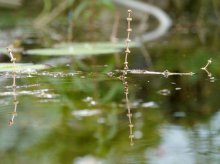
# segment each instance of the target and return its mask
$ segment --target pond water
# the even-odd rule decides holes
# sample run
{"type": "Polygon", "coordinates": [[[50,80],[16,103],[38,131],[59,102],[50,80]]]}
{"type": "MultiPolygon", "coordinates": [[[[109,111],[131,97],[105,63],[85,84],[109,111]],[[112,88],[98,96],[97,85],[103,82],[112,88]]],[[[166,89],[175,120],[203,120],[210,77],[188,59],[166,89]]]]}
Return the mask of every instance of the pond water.
{"type": "MultiPolygon", "coordinates": [[[[163,71],[167,69],[178,72],[196,72],[194,76],[170,76],[166,78],[160,75],[140,75],[128,74],[127,80],[129,92],[128,97],[132,115],[130,124],[129,121],[123,82],[119,79],[120,73],[114,69],[114,57],[110,55],[105,57],[99,56],[92,60],[83,61],[66,57],[68,62],[46,70],[24,74],[16,73],[16,87],[12,87],[13,73],[1,73],[0,100],[1,113],[0,144],[0,156],[3,163],[39,163],[43,164],[54,163],[97,164],[101,163],[118,164],[142,163],[157,164],[170,164],[219,163],[220,157],[220,114],[219,109],[220,105],[219,98],[219,81],[214,67],[209,66],[214,80],[210,78],[206,72],[200,69],[206,64],[208,59],[212,57],[215,66],[216,58],[208,54],[200,59],[198,63],[194,63],[196,57],[180,53],[175,54],[170,50],[165,54],[152,56],[153,70],[163,71]],[[132,144],[129,135],[135,136],[132,144]],[[134,126],[130,132],[129,124],[134,126]],[[11,122],[11,127],[7,124],[11,122]]],[[[129,59],[134,68],[138,61],[133,60],[136,54],[129,59]]],[[[123,61],[123,55],[120,60],[123,61]]]]}
{"type": "MultiPolygon", "coordinates": [[[[101,55],[82,58],[72,57],[63,57],[33,56],[25,54],[19,56],[19,61],[46,64],[48,69],[33,71],[29,69],[25,72],[12,73],[0,69],[0,155],[2,163],[57,164],[143,164],[204,164],[209,163],[218,164],[220,160],[220,125],[219,78],[220,74],[218,68],[219,62],[218,39],[214,38],[212,43],[202,43],[194,30],[183,33],[174,28],[171,33],[164,38],[146,44],[147,52],[139,48],[133,48],[128,60],[130,69],[126,78],[121,77],[124,59],[124,53],[117,54],[110,54],[116,51],[107,51],[108,55],[101,55]],[[160,71],[152,74],[146,74],[146,69],[152,71],[160,71]]],[[[52,49],[58,56],[63,53],[61,48],[58,53],[52,49]]],[[[89,55],[91,47],[86,51],[89,55]]],[[[218,28],[215,33],[220,33],[218,28]]]]}

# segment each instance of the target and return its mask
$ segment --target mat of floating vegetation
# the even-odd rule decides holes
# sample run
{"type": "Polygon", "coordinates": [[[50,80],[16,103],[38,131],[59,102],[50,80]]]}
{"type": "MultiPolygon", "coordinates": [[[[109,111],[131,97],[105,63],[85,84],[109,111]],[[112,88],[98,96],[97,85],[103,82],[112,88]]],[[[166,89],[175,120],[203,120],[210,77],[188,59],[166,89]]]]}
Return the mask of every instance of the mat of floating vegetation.
{"type": "Polygon", "coordinates": [[[16,63],[15,68],[12,63],[0,63],[0,72],[10,72],[16,70],[16,72],[29,72],[39,70],[46,69],[50,68],[50,66],[42,64],[38,64],[26,63],[16,63]]]}

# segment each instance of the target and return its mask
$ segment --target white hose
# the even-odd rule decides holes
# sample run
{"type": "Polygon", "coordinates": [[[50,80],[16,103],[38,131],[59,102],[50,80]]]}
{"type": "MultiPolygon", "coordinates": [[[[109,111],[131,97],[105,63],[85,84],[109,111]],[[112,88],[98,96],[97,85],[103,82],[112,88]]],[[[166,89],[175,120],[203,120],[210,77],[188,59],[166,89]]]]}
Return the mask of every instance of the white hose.
{"type": "Polygon", "coordinates": [[[144,34],[139,38],[136,39],[143,41],[141,42],[151,41],[157,39],[165,34],[168,30],[172,24],[172,22],[168,15],[163,11],[157,7],[156,7],[152,5],[135,0],[112,0],[116,3],[132,9],[140,11],[145,13],[150,14],[156,18],[159,22],[159,23],[158,27],[154,30],[146,33],[144,34]]]}

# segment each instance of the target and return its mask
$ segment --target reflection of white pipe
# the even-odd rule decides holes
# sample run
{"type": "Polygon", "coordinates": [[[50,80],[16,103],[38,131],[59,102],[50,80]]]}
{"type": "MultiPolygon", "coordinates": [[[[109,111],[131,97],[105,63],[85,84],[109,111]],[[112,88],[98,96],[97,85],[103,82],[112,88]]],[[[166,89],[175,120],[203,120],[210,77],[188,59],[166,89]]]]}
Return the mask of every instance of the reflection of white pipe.
{"type": "Polygon", "coordinates": [[[165,34],[168,30],[172,23],[171,19],[169,17],[165,12],[158,8],[152,5],[138,1],[134,0],[112,0],[116,3],[124,6],[133,9],[144,12],[145,13],[150,14],[158,19],[159,22],[159,26],[154,30],[150,32],[148,32],[142,35],[139,39],[144,42],[154,40],[160,37],[165,34]]]}

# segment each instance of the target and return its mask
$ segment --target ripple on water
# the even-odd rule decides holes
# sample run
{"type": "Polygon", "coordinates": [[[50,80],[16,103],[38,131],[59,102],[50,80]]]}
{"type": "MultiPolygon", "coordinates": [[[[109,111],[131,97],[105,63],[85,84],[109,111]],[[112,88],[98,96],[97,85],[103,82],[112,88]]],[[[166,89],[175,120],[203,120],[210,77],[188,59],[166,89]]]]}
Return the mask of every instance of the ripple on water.
{"type": "MultiPolygon", "coordinates": [[[[26,88],[35,87],[39,87],[41,85],[39,84],[32,84],[28,85],[22,85],[18,86],[17,84],[16,88],[26,88]]],[[[4,87],[7,89],[12,89],[14,87],[11,85],[9,86],[4,87]]]]}
{"type": "Polygon", "coordinates": [[[72,116],[73,115],[77,117],[87,117],[97,115],[101,113],[102,112],[98,109],[83,109],[81,110],[77,110],[72,112],[72,116]]]}
{"type": "Polygon", "coordinates": [[[47,93],[50,91],[47,89],[42,89],[38,90],[34,90],[30,91],[28,90],[16,91],[16,93],[12,91],[8,92],[0,92],[0,96],[7,96],[22,95],[30,95],[35,96],[41,98],[50,98],[48,99],[56,98],[60,95],[52,93],[47,93]]]}
{"type": "Polygon", "coordinates": [[[10,104],[9,101],[4,100],[6,99],[0,99],[0,104],[1,106],[5,106],[10,104]]]}
{"type": "Polygon", "coordinates": [[[80,72],[82,71],[70,72],[66,73],[62,72],[49,72],[45,71],[43,72],[39,72],[35,75],[43,76],[52,77],[69,77],[74,76],[82,73],[80,72]]]}
{"type": "Polygon", "coordinates": [[[104,160],[100,159],[90,155],[88,155],[81,157],[77,157],[74,161],[73,163],[78,164],[100,164],[104,163],[104,160]]]}
{"type": "Polygon", "coordinates": [[[84,98],[82,101],[87,103],[92,106],[98,105],[97,104],[97,103],[93,98],[88,96],[89,97],[84,98]]]}
{"type": "Polygon", "coordinates": [[[162,89],[161,91],[160,89],[157,93],[164,96],[169,96],[171,93],[172,92],[168,89],[162,89]]]}
{"type": "Polygon", "coordinates": [[[158,108],[159,107],[157,103],[152,101],[148,102],[142,103],[141,107],[148,108],[158,108]]]}

